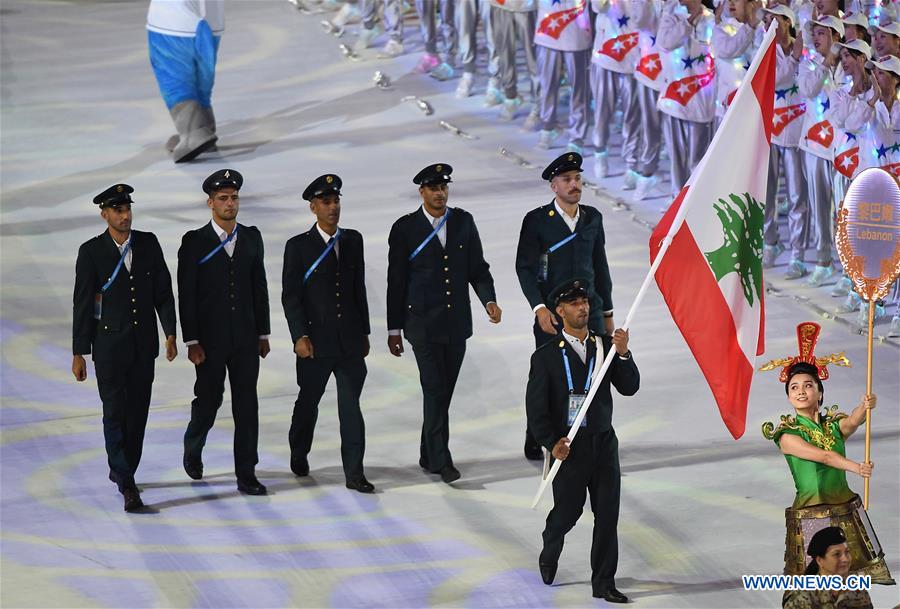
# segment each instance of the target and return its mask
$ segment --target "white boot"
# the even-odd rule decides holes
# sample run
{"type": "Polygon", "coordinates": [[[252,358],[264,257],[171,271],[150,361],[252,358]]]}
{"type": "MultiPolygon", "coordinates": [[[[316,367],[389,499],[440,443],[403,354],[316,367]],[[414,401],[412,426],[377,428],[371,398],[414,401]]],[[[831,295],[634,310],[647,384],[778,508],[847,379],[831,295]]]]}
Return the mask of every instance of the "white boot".
{"type": "Polygon", "coordinates": [[[188,162],[214,145],[217,139],[215,134],[207,123],[209,117],[200,106],[198,102],[192,100],[177,104],[170,111],[179,135],[179,141],[172,152],[175,163],[188,162]]]}

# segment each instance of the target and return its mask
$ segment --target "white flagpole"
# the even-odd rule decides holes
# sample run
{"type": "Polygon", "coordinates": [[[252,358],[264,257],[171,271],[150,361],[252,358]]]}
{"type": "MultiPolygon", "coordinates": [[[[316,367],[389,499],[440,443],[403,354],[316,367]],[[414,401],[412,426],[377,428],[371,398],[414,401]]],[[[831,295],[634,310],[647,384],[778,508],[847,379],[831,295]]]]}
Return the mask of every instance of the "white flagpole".
{"type": "MultiPolygon", "coordinates": [[[[666,236],[663,240],[656,257],[636,296],[621,328],[627,331],[638,307],[641,303],[657,270],[675,235],[683,224],[687,211],[684,201],[678,210],[666,236]]],[[[599,372],[595,375],[588,393],[578,412],[574,421],[567,435],[569,442],[573,441],[600,384],[610,365],[615,352],[614,347],[606,355],[599,372]]],[[[745,90],[752,88],[751,82],[765,53],[773,42],[776,30],[774,21],[767,31],[763,41],[736,96],[751,94],[745,90]]],[[[547,488],[552,482],[562,464],[561,460],[556,460],[546,477],[542,481],[531,505],[532,510],[536,507],[547,488]]],[[[700,173],[705,165],[706,154],[693,172],[700,173]]],[[[712,150],[722,130],[721,126],[707,151],[712,150]]],[[[721,125],[729,121],[731,113],[730,107],[721,125]]]]}

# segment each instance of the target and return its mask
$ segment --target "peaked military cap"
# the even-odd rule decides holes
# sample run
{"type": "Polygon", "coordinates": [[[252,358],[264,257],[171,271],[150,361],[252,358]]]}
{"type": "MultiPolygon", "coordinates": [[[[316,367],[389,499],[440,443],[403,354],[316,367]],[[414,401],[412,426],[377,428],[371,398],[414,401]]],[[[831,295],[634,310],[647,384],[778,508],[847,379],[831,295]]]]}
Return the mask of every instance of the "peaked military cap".
{"type": "Polygon", "coordinates": [[[93,198],[93,203],[98,205],[102,208],[107,207],[115,207],[124,204],[131,204],[133,201],[129,194],[135,191],[130,185],[124,184],[115,184],[93,198]]]}
{"type": "Polygon", "coordinates": [[[240,191],[243,181],[243,177],[238,171],[231,169],[222,169],[212,174],[204,180],[202,187],[203,191],[208,195],[225,188],[233,188],[240,191]]]}
{"type": "Polygon", "coordinates": [[[307,201],[311,201],[314,198],[333,193],[339,195],[342,184],[340,177],[334,174],[325,174],[317,178],[307,186],[302,195],[302,198],[307,201]]]}
{"type": "Polygon", "coordinates": [[[418,185],[423,186],[437,185],[452,182],[450,176],[453,170],[451,165],[444,163],[440,163],[427,166],[423,169],[413,178],[413,182],[418,185]]]}
{"type": "Polygon", "coordinates": [[[550,302],[555,307],[561,302],[570,302],[582,298],[588,298],[587,288],[589,283],[584,279],[580,278],[575,278],[562,283],[554,288],[549,297],[550,302]]]}
{"type": "Polygon", "coordinates": [[[559,174],[573,170],[581,172],[583,159],[579,153],[575,152],[568,152],[559,156],[546,167],[542,173],[542,179],[549,181],[559,174]]]}

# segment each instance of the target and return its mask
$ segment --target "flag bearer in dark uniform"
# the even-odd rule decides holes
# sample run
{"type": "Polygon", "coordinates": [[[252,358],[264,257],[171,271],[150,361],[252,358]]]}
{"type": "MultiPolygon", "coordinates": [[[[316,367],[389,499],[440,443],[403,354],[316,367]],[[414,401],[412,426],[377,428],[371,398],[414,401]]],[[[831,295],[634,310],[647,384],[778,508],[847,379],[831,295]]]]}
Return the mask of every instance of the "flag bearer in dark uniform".
{"type": "Polygon", "coordinates": [[[539,569],[544,583],[550,585],[554,579],[565,536],[575,525],[582,513],[587,489],[594,518],[591,558],[593,596],[617,603],[627,602],[627,597],[616,589],[614,578],[618,560],[617,527],[620,493],[620,474],[617,439],[611,422],[612,410],[611,384],[622,395],[633,396],[639,388],[639,373],[628,349],[628,332],[618,329],[611,334],[597,334],[589,329],[590,297],[588,282],[582,279],[568,280],[555,289],[549,298],[562,322],[562,333],[536,350],[532,357],[526,396],[528,423],[537,441],[563,463],[553,483],[554,506],[548,515],[543,535],[543,549],[539,558],[539,569]],[[593,399],[580,430],[570,445],[567,434],[590,387],[592,374],[601,367],[607,352],[614,347],[616,354],[593,399]]]}
{"type": "Polygon", "coordinates": [[[442,163],[427,166],[414,177],[413,182],[418,185],[423,206],[395,221],[390,232],[387,298],[388,346],[391,353],[399,357],[404,351],[400,330],[412,346],[419,371],[423,395],[424,418],[420,446],[420,466],[429,472],[439,474],[446,484],[460,478],[449,451],[449,407],[465,352],[466,341],[472,334],[472,317],[468,286],[472,286],[492,323],[500,323],[502,312],[496,301],[493,279],[483,255],[482,244],[472,216],[463,209],[447,207],[452,166],[442,163]]]}
{"type": "Polygon", "coordinates": [[[242,175],[234,170],[225,168],[210,175],[202,184],[213,216],[210,224],[184,234],[178,254],[179,307],[183,336],[188,349],[188,357],[195,366],[196,376],[190,422],[185,432],[183,466],[191,479],[201,479],[203,473],[202,450],[223,399],[226,370],[230,383],[234,424],[234,459],[238,490],[246,494],[261,495],[268,492],[255,476],[255,467],[258,461],[258,411],[257,384],[260,362],[269,352],[270,319],[262,237],[258,228],[237,223],[242,175]]]}
{"type": "Polygon", "coordinates": [[[132,230],[132,186],[117,183],[93,199],[108,226],[106,231],[81,245],[77,256],[73,305],[73,356],[72,371],[77,381],[84,381],[87,376],[84,354],[92,354],[99,392],[103,405],[103,425],[110,480],[116,483],[124,498],[124,511],[135,511],[143,506],[134,478],[141,456],[154,376],[154,360],[159,355],[158,317],[166,337],[166,355],[169,362],[177,356],[175,304],[170,277],[157,237],[152,233],[132,230]]]}
{"type": "MultiPolygon", "coordinates": [[[[578,276],[586,280],[591,308],[589,328],[596,333],[613,333],[612,283],[605,250],[605,238],[602,215],[596,208],[580,204],[583,185],[581,177],[582,157],[576,152],[567,152],[555,159],[542,173],[542,178],[549,181],[554,198],[550,203],[532,210],[526,214],[521,227],[516,259],[516,270],[522,290],[535,315],[534,332],[536,348],[558,334],[558,321],[554,316],[547,296],[553,287],[578,276]]],[[[524,451],[528,459],[542,459],[541,448],[527,429],[524,451]]]]}
{"type": "Polygon", "coordinates": [[[309,231],[291,238],[285,245],[282,302],[297,357],[297,382],[300,389],[294,407],[289,437],[292,470],[298,477],[309,474],[308,454],[311,448],[320,400],[330,377],[334,375],[337,386],[342,458],[347,488],[370,494],[375,488],[364,476],[365,425],[358,400],[368,371],[364,359],[368,354],[370,328],[364,269],[363,240],[359,231],[339,227],[342,181],[337,175],[327,174],[317,178],[304,191],[302,197],[309,202],[316,221],[309,231]]]}

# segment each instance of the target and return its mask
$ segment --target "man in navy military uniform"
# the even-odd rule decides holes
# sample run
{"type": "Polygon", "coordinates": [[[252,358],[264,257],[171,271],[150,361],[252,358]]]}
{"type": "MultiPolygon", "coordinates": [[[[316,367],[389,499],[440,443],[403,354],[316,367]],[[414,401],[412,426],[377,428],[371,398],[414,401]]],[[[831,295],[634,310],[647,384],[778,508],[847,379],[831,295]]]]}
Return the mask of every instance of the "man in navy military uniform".
{"type": "MultiPolygon", "coordinates": [[[[567,152],[555,159],[542,173],[542,178],[549,181],[554,198],[550,203],[532,210],[526,214],[521,227],[516,259],[516,270],[522,290],[535,315],[534,332],[536,348],[558,334],[558,324],[548,300],[550,289],[577,276],[585,279],[591,307],[589,326],[593,332],[612,334],[613,327],[612,283],[605,250],[605,237],[601,213],[595,207],[580,204],[583,185],[581,180],[582,158],[577,152],[567,152]]],[[[526,429],[525,452],[528,459],[542,459],[541,451],[530,431],[526,429]]]]}
{"type": "Polygon", "coordinates": [[[289,437],[292,470],[298,477],[309,474],[308,454],[311,448],[320,400],[330,377],[334,375],[336,382],[342,459],[347,488],[364,493],[374,493],[374,487],[364,476],[365,427],[359,401],[367,371],[364,359],[368,354],[370,328],[364,269],[363,240],[359,232],[338,226],[341,208],[341,179],[335,173],[317,177],[304,191],[302,197],[309,202],[316,221],[309,231],[291,238],[285,245],[282,302],[294,346],[299,392],[294,407],[289,437]]]}
{"type": "Polygon", "coordinates": [[[269,352],[270,317],[262,238],[258,228],[237,223],[242,175],[235,170],[223,169],[212,174],[202,184],[213,219],[201,228],[185,233],[178,254],[179,307],[183,337],[188,348],[188,357],[195,366],[196,376],[190,422],[185,432],[183,466],[191,479],[201,479],[203,474],[202,450],[223,399],[226,370],[230,381],[234,424],[234,459],[238,490],[245,493],[259,496],[268,492],[255,476],[255,467],[258,462],[258,409],[257,386],[260,362],[269,352]]]}
{"type": "Polygon", "coordinates": [[[155,359],[160,351],[156,316],[166,337],[166,357],[171,362],[177,355],[175,340],[176,324],[175,305],[170,276],[159,242],[153,233],[132,230],[132,186],[117,183],[93,199],[108,227],[106,231],[81,245],[77,256],[73,302],[73,355],[72,372],[78,382],[87,378],[85,355],[92,354],[99,392],[103,405],[103,426],[110,478],[118,487],[124,498],[124,511],[135,511],[143,506],[134,478],[141,458],[153,382],[155,359]]]}
{"type": "Polygon", "coordinates": [[[526,406],[529,427],[535,438],[553,457],[563,462],[553,483],[554,506],[548,515],[543,535],[543,549],[539,558],[539,569],[544,583],[550,585],[554,579],[565,536],[575,525],[582,513],[587,489],[594,518],[591,558],[593,596],[617,603],[627,602],[627,598],[614,587],[618,555],[617,532],[620,492],[620,474],[617,439],[612,424],[612,407],[611,384],[622,395],[633,396],[639,388],[639,373],[628,347],[628,332],[617,328],[612,334],[597,334],[589,329],[590,285],[585,279],[573,279],[558,286],[548,298],[563,324],[561,335],[543,344],[532,356],[526,395],[526,406]],[[588,409],[581,429],[570,445],[567,434],[590,387],[593,373],[602,366],[606,353],[615,347],[616,353],[588,409]]]}
{"type": "Polygon", "coordinates": [[[496,301],[493,278],[484,257],[480,238],[472,216],[462,209],[447,207],[452,168],[444,162],[425,167],[413,178],[423,202],[422,206],[397,220],[390,230],[387,298],[388,348],[398,358],[404,351],[401,330],[412,346],[419,371],[423,395],[424,416],[420,446],[420,466],[432,473],[438,473],[447,484],[459,479],[460,474],[453,464],[449,448],[449,407],[465,352],[466,341],[472,334],[472,317],[468,286],[472,286],[492,323],[500,323],[502,312],[496,301]]]}

